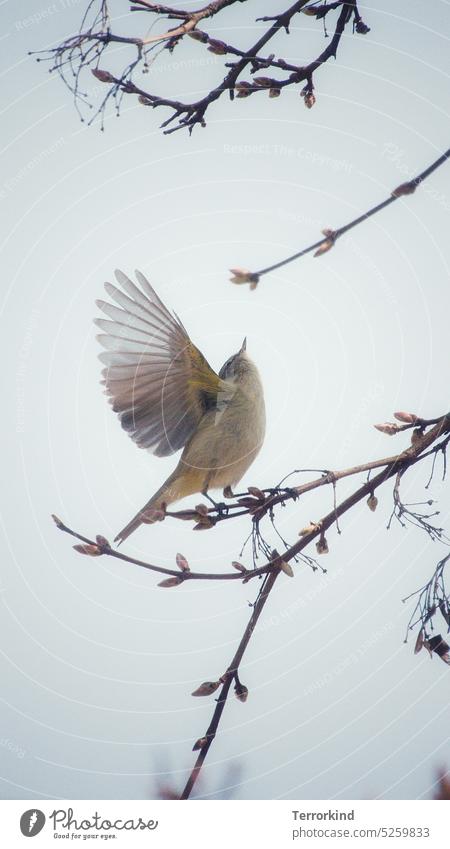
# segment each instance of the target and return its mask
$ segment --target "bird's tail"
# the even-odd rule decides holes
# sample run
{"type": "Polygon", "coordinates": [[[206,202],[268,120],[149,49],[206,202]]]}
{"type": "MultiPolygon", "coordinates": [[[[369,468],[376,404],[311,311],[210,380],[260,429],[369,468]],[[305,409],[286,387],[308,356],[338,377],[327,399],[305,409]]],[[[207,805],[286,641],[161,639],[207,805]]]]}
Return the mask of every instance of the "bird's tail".
{"type": "Polygon", "coordinates": [[[182,481],[182,477],[176,475],[176,470],[165,482],[162,486],[138,512],[131,520],[116,536],[114,541],[120,544],[136,530],[142,523],[151,524],[158,520],[158,516],[154,514],[152,516],[152,511],[157,511],[166,505],[177,500],[187,493],[183,492],[182,481]]]}

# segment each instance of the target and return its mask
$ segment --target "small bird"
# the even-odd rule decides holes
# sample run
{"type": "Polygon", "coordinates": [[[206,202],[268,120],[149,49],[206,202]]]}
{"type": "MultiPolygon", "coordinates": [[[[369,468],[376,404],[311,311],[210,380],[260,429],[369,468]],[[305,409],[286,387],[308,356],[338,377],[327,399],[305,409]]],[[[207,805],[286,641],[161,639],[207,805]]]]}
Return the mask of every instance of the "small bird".
{"type": "Polygon", "coordinates": [[[228,359],[217,374],[191,340],[180,319],[169,312],[145,277],[137,270],[136,275],[140,288],[119,270],[115,276],[121,288],[105,283],[106,292],[117,305],[99,300],[96,304],[107,317],[94,320],[103,332],[97,338],[106,350],[99,355],[105,367],[102,373],[105,390],[114,411],[118,413],[121,424],[138,446],[149,450],[157,456],[167,456],[183,448],[178,465],[156,493],[117,535],[115,541],[122,542],[142,524],[155,522],[155,510],[165,510],[166,506],[188,495],[200,492],[207,496],[210,489],[223,488],[225,496],[232,496],[232,488],[238,483],[260,450],[265,435],[265,410],[263,390],[258,370],[246,353],[246,339],[238,352],[228,359]]]}

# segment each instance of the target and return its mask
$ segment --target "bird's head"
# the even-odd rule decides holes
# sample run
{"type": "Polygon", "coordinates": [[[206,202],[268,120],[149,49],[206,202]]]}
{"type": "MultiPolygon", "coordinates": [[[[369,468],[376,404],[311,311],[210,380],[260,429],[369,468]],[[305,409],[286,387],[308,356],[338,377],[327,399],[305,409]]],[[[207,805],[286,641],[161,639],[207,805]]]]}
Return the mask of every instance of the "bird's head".
{"type": "Polygon", "coordinates": [[[242,345],[238,352],[231,356],[223,365],[219,373],[220,378],[225,379],[239,379],[247,372],[251,362],[248,357],[246,351],[247,340],[244,338],[242,345]]]}

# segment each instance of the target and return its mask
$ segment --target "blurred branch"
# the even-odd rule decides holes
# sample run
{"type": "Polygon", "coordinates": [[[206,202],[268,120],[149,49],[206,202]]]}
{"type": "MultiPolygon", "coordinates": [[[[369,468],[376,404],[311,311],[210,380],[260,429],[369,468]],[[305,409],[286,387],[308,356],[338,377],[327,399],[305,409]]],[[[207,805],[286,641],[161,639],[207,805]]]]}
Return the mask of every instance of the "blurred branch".
{"type": "Polygon", "coordinates": [[[441,769],[439,774],[438,781],[438,787],[433,798],[436,800],[450,800],[450,770],[441,769]]]}
{"type": "Polygon", "coordinates": [[[177,21],[178,25],[159,34],[133,37],[113,33],[107,0],[90,0],[78,31],[55,47],[39,52],[38,61],[47,60],[53,62],[50,71],[56,71],[73,94],[75,103],[81,117],[80,106],[91,106],[87,94],[82,92],[80,85],[84,71],[91,71],[98,80],[108,85],[108,90],[92,120],[100,113],[104,129],[104,111],[112,97],[119,115],[123,94],[138,95],[140,102],[153,108],[164,106],[172,112],[161,125],[167,134],[186,127],[190,134],[196,124],[205,125],[205,115],[209,107],[227,91],[231,100],[236,96],[242,98],[263,91],[271,97],[278,97],[284,88],[306,83],[300,93],[307,108],[311,108],[315,102],[313,74],[331,58],[335,58],[342,35],[349,22],[353,20],[353,31],[362,35],[370,31],[361,19],[356,0],[344,0],[322,5],[307,5],[308,0],[299,0],[277,15],[258,18],[257,22],[270,24],[264,33],[246,50],[212,37],[197,26],[202,20],[214,18],[229,6],[249,0],[216,0],[195,11],[180,10],[170,6],[135,0],[131,6],[131,12],[142,11],[177,21]],[[229,69],[218,86],[212,87],[206,95],[194,102],[185,102],[169,97],[163,97],[136,84],[134,80],[135,72],[139,69],[146,74],[152,62],[164,50],[173,51],[187,35],[196,40],[200,49],[205,49],[214,55],[234,57],[233,61],[224,62],[224,67],[229,69]],[[328,45],[315,60],[306,64],[291,64],[273,54],[263,56],[259,53],[282,29],[288,34],[293,17],[302,12],[324,22],[324,35],[328,37],[325,25],[325,17],[329,12],[340,9],[333,35],[328,45]],[[104,65],[107,48],[117,43],[131,46],[135,51],[135,57],[117,75],[100,66],[100,60],[104,65]],[[276,78],[254,75],[269,68],[290,72],[288,77],[276,78]],[[252,76],[251,81],[241,79],[241,75],[247,68],[252,76]],[[166,129],[174,120],[176,125],[166,129]]]}
{"type": "Polygon", "coordinates": [[[450,158],[450,147],[423,171],[408,181],[401,184],[392,191],[389,197],[351,221],[335,230],[329,229],[324,229],[322,238],[290,256],[258,271],[251,271],[240,268],[231,269],[233,276],[230,281],[237,284],[249,283],[251,289],[255,289],[262,276],[283,267],[315,250],[314,256],[320,256],[332,248],[340,237],[396,201],[401,197],[413,194],[419,185],[450,158]]]}

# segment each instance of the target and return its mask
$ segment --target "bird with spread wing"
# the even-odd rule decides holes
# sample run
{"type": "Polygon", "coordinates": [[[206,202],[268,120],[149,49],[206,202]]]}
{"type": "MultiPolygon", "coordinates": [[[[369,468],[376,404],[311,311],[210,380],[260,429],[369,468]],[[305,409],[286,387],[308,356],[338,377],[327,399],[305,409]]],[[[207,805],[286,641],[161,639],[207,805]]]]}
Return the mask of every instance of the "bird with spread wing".
{"type": "Polygon", "coordinates": [[[246,353],[246,339],[239,351],[228,359],[217,374],[191,340],[180,319],[169,312],[145,277],[136,271],[138,286],[120,271],[116,271],[118,287],[106,282],[105,289],[112,302],[97,300],[97,305],[108,318],[97,318],[96,323],[103,332],[97,338],[106,350],[101,353],[103,383],[113,409],[118,415],[122,426],[138,446],[162,457],[183,449],[178,465],[160,488],[118,534],[115,539],[121,542],[143,523],[152,523],[156,511],[190,494],[221,488],[228,495],[245,473],[261,448],[265,431],[265,411],[263,391],[258,370],[246,353]]]}

